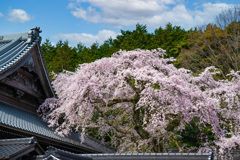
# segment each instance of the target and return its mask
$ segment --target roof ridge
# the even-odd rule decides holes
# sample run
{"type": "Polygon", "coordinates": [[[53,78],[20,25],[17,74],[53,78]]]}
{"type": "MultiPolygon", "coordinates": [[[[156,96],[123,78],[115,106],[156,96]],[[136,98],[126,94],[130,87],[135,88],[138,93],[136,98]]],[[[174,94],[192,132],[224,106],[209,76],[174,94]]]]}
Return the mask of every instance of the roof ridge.
{"type": "Polygon", "coordinates": [[[0,55],[4,53],[4,51],[5,53],[7,49],[8,51],[10,47],[14,45],[16,44],[14,43],[18,43],[16,42],[22,39],[22,36],[21,36],[17,38],[16,38],[9,43],[7,44],[1,48],[0,49],[0,55]]]}
{"type": "Polygon", "coordinates": [[[26,31],[24,32],[20,32],[16,33],[6,34],[0,35],[0,42],[3,41],[13,40],[17,37],[21,37],[20,36],[24,39],[28,39],[28,34],[32,32],[30,31],[26,31]]]}
{"type": "Polygon", "coordinates": [[[0,139],[0,145],[4,145],[19,144],[32,144],[37,143],[37,139],[33,136],[34,137],[20,138],[6,139],[0,139]]]}

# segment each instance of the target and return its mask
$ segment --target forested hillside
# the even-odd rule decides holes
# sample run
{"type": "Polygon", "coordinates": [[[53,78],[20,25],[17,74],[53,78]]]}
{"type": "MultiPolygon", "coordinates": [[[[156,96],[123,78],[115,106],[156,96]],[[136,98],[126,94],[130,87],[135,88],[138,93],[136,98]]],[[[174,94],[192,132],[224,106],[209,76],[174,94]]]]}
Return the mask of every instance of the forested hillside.
{"type": "Polygon", "coordinates": [[[169,57],[173,56],[174,57],[178,56],[182,48],[188,49],[188,39],[189,31],[185,31],[185,30],[178,26],[172,26],[169,22],[165,28],[161,28],[156,29],[154,33],[148,33],[146,25],[137,24],[135,30],[131,31],[125,31],[121,30],[121,35],[119,35],[114,39],[110,38],[101,45],[97,43],[93,44],[89,47],[84,46],[81,42],[75,47],[70,47],[68,41],[63,42],[59,41],[55,46],[51,45],[51,41],[47,40],[42,44],[42,49],[44,57],[47,67],[49,71],[53,71],[57,73],[61,72],[63,70],[67,70],[74,71],[78,64],[85,63],[89,63],[94,61],[103,57],[110,57],[114,53],[120,50],[120,49],[129,51],[137,48],[142,49],[150,49],[161,48],[166,49],[169,57]]]}
{"type": "Polygon", "coordinates": [[[165,28],[160,27],[155,29],[154,33],[149,33],[146,25],[137,24],[136,29],[131,31],[127,30],[121,30],[121,35],[116,36],[116,39],[112,39],[111,37],[101,45],[95,43],[88,47],[84,46],[81,42],[75,47],[71,47],[67,41],[59,41],[54,47],[51,43],[48,39],[42,45],[42,49],[46,65],[49,72],[53,71],[58,73],[64,70],[74,71],[79,64],[92,62],[103,57],[109,57],[114,53],[121,49],[126,51],[133,50],[137,48],[142,49],[151,49],[162,48],[166,50],[167,56],[176,58],[175,66],[179,68],[182,67],[190,69],[195,73],[199,73],[205,68],[213,65],[220,69],[223,77],[232,69],[239,70],[240,65],[239,42],[240,33],[239,8],[236,7],[231,9],[224,11],[216,17],[215,22],[207,25],[192,29],[186,30],[178,26],[174,26],[170,23],[165,26],[165,28]]]}
{"type": "Polygon", "coordinates": [[[48,39],[42,45],[43,54],[48,71],[58,73],[64,70],[74,71],[79,64],[92,62],[103,57],[109,57],[114,53],[121,49],[126,51],[133,50],[137,48],[142,49],[151,49],[162,48],[166,50],[167,56],[176,58],[175,66],[179,68],[181,67],[192,70],[195,73],[200,73],[205,68],[213,65],[220,69],[223,77],[232,69],[239,70],[240,64],[239,44],[240,30],[239,14],[240,9],[237,7],[231,9],[223,11],[222,13],[217,16],[215,22],[207,25],[203,25],[200,27],[188,30],[183,29],[179,26],[174,26],[169,23],[164,28],[160,27],[155,29],[154,33],[149,33],[146,25],[137,24],[136,29],[131,31],[127,30],[128,31],[121,30],[121,34],[114,39],[110,37],[101,45],[95,43],[88,47],[84,46],[80,41],[76,47],[71,47],[67,41],[59,41],[54,47],[51,43],[48,39]]]}

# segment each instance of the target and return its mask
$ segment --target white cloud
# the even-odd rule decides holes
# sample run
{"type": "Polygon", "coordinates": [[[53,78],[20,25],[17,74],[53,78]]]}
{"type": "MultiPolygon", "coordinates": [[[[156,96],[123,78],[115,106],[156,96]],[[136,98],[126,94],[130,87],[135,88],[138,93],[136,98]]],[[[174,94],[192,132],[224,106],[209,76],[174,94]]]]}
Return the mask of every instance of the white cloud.
{"type": "Polygon", "coordinates": [[[56,43],[52,42],[51,41],[51,45],[56,47],[56,43]]]}
{"type": "Polygon", "coordinates": [[[76,8],[76,10],[71,12],[75,17],[84,19],[85,20],[96,23],[99,22],[100,18],[101,19],[100,15],[98,15],[98,14],[92,7],[88,7],[88,8],[89,9],[85,10],[81,8],[76,8]]]}
{"type": "Polygon", "coordinates": [[[0,11],[0,17],[3,17],[4,16],[0,11]]]}
{"type": "Polygon", "coordinates": [[[75,0],[74,3],[69,3],[69,7],[73,16],[83,19],[83,20],[95,23],[107,23],[115,27],[130,26],[136,25],[137,23],[144,24],[150,27],[157,27],[162,26],[169,22],[175,25],[179,25],[187,29],[204,23],[208,23],[213,21],[214,17],[220,13],[222,9],[225,9],[231,6],[231,5],[223,3],[204,3],[200,6],[196,6],[196,9],[189,9],[185,7],[181,0],[123,0],[116,0],[109,2],[109,0],[75,0]],[[84,8],[86,2],[90,6],[84,8]]]}
{"type": "Polygon", "coordinates": [[[114,26],[120,26],[124,25],[129,26],[134,25],[138,22],[140,22],[152,17],[152,16],[163,12],[167,10],[169,8],[165,5],[168,4],[172,4],[176,3],[172,0],[147,0],[149,1],[141,0],[117,0],[111,1],[111,3],[110,4],[108,0],[79,0],[74,4],[76,5],[71,4],[70,6],[74,9],[71,12],[75,17],[84,19],[85,20],[90,22],[99,23],[103,22],[105,23],[109,23],[114,26]],[[86,2],[90,3],[90,7],[84,9],[81,7],[81,3],[86,2]]]}
{"type": "Polygon", "coordinates": [[[18,22],[23,23],[31,20],[32,19],[30,15],[28,14],[27,13],[27,12],[21,9],[11,9],[8,15],[9,15],[8,20],[8,21],[13,22],[18,22]]]}
{"type": "Polygon", "coordinates": [[[111,37],[114,39],[118,34],[113,31],[107,30],[102,30],[98,32],[99,33],[95,35],[84,33],[76,33],[64,34],[62,33],[52,36],[53,39],[56,39],[67,40],[72,44],[76,46],[79,42],[83,43],[84,45],[88,47],[92,45],[92,44],[96,42],[100,44],[104,43],[104,41],[111,37]]]}
{"type": "Polygon", "coordinates": [[[223,3],[218,3],[214,4],[210,3],[204,3],[202,6],[203,10],[202,11],[198,10],[192,12],[194,15],[194,21],[195,19],[196,23],[200,24],[209,23],[207,22],[212,22],[219,13],[221,13],[221,11],[231,7],[233,7],[233,5],[231,5],[223,3]]]}

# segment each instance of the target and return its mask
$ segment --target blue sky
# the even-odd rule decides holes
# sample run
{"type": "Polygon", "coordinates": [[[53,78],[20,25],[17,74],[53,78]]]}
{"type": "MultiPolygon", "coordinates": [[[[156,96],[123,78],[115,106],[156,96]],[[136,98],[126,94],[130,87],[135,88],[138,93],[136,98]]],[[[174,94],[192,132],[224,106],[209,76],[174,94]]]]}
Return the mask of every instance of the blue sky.
{"type": "Polygon", "coordinates": [[[222,9],[225,9],[237,4],[240,4],[239,0],[0,0],[0,35],[3,34],[13,33],[27,31],[36,26],[40,27],[42,31],[41,35],[44,41],[49,38],[51,42],[56,43],[60,40],[68,40],[71,45],[74,46],[80,42],[88,46],[95,42],[97,42],[101,44],[110,37],[114,38],[119,34],[121,29],[126,30],[130,30],[134,29],[136,24],[146,24],[149,32],[153,32],[156,28],[163,27],[169,22],[175,25],[181,26],[183,28],[188,29],[212,22],[215,16],[220,13],[222,9]]]}

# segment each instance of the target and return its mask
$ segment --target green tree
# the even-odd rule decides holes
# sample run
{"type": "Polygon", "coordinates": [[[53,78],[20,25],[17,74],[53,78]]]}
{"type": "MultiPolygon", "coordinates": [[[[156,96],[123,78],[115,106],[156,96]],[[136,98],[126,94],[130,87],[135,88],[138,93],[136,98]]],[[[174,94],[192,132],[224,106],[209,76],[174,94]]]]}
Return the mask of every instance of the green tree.
{"type": "Polygon", "coordinates": [[[240,56],[239,51],[240,51],[239,47],[240,43],[239,38],[240,37],[239,30],[240,23],[233,22],[228,25],[225,29],[221,29],[221,28],[215,25],[209,24],[203,29],[198,29],[198,31],[191,32],[189,35],[189,39],[190,49],[183,50],[178,58],[178,62],[182,68],[183,67],[190,69],[195,72],[198,73],[205,68],[209,66],[216,66],[221,72],[224,79],[225,75],[229,73],[230,70],[240,70],[240,56]],[[233,29],[234,27],[234,34],[232,33],[233,29]],[[235,29],[238,28],[238,32],[237,29],[235,29]]]}
{"type": "Polygon", "coordinates": [[[188,42],[187,40],[188,36],[188,32],[183,29],[182,30],[180,26],[171,26],[173,25],[169,23],[165,26],[167,27],[164,29],[161,27],[160,27],[154,31],[154,37],[153,41],[154,45],[153,44],[152,48],[161,48],[165,49],[168,56],[169,57],[174,57],[176,58],[179,54],[182,48],[187,48],[188,46],[188,42]]]}
{"type": "Polygon", "coordinates": [[[56,48],[53,46],[49,40],[50,39],[46,39],[46,41],[42,44],[41,48],[44,60],[47,68],[50,73],[53,69],[53,62],[55,59],[56,52],[56,48]]]}
{"type": "Polygon", "coordinates": [[[68,41],[64,41],[63,43],[61,40],[57,43],[56,48],[56,53],[55,58],[53,64],[53,71],[57,73],[58,73],[64,70],[74,71],[76,67],[76,65],[73,61],[74,56],[76,53],[75,49],[72,49],[72,47],[70,47],[68,41]]]}
{"type": "Polygon", "coordinates": [[[114,48],[125,50],[133,50],[137,48],[142,49],[152,49],[150,48],[152,40],[151,37],[153,36],[147,32],[147,28],[146,25],[143,25],[137,24],[135,30],[131,31],[128,30],[126,31],[121,30],[121,35],[118,35],[114,41],[113,40],[113,44],[112,44],[114,48]]]}

